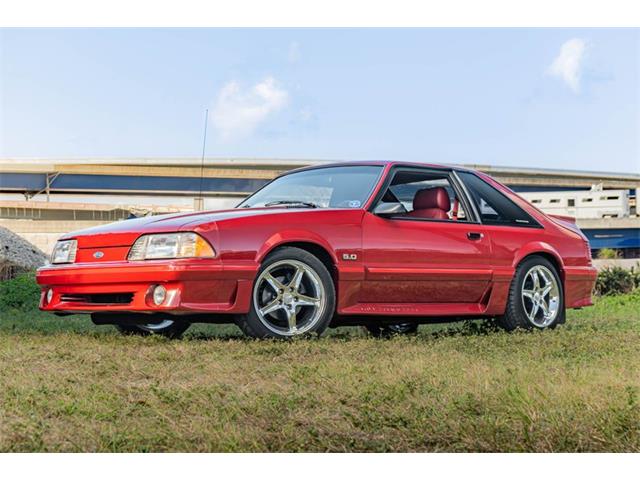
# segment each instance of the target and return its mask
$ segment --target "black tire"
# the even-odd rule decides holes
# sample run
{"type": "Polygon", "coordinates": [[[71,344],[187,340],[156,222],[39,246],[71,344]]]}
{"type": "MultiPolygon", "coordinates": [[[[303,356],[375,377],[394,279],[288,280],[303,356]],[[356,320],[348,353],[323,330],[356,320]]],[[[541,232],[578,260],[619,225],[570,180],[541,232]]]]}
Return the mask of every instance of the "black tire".
{"type": "Polygon", "coordinates": [[[145,325],[140,325],[125,323],[118,323],[117,317],[112,314],[105,314],[95,313],[90,316],[95,324],[113,324],[119,332],[125,335],[138,335],[142,336],[153,335],[159,335],[173,339],[181,337],[184,332],[191,326],[189,322],[172,321],[172,323],[160,328],[154,327],[154,324],[158,325],[163,321],[150,322],[145,325]]]}
{"type": "Polygon", "coordinates": [[[398,335],[409,335],[417,333],[419,324],[416,322],[403,322],[403,323],[383,325],[369,324],[365,325],[365,329],[373,336],[377,338],[387,338],[398,335]]]}
{"type": "MultiPolygon", "coordinates": [[[[236,322],[239,327],[247,336],[255,338],[266,338],[287,339],[307,334],[321,335],[327,328],[334,315],[336,302],[335,286],[332,277],[327,268],[316,256],[302,249],[294,247],[282,247],[268,255],[262,264],[256,276],[252,290],[250,312],[236,317],[236,322]],[[290,333],[284,332],[287,327],[283,326],[282,331],[273,324],[270,329],[266,324],[271,322],[262,320],[257,312],[256,299],[260,297],[263,287],[260,281],[262,273],[281,264],[285,269],[288,262],[294,262],[298,265],[302,264],[315,273],[314,279],[321,285],[322,297],[322,307],[311,307],[314,314],[309,316],[314,319],[298,332],[293,328],[290,333]]],[[[287,315],[284,302],[282,307],[277,308],[278,312],[272,315],[281,315],[280,310],[286,311],[282,315],[287,315]]],[[[290,280],[282,277],[282,285],[291,285],[290,280]]],[[[299,307],[294,306],[292,311],[307,313],[299,307]]],[[[273,323],[278,322],[278,318],[274,318],[273,323]]],[[[278,293],[271,293],[272,296],[278,293]]]]}
{"type": "Polygon", "coordinates": [[[524,259],[517,267],[509,290],[509,294],[505,311],[503,315],[497,317],[497,324],[502,328],[508,331],[512,331],[519,328],[528,330],[554,328],[558,325],[565,322],[565,308],[563,284],[556,268],[551,262],[542,256],[533,255],[524,259]],[[533,268],[541,266],[551,273],[557,285],[558,292],[557,311],[555,318],[544,325],[540,325],[540,322],[534,323],[529,317],[524,305],[528,305],[528,301],[524,298],[523,289],[527,290],[524,284],[528,274],[533,268]]]}

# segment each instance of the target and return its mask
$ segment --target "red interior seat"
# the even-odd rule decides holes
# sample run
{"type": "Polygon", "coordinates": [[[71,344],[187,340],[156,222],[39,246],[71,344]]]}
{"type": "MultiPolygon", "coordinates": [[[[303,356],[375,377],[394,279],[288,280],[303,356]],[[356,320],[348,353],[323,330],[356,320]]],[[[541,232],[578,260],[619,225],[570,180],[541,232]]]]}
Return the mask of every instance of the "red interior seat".
{"type": "Polygon", "coordinates": [[[417,192],[413,200],[413,210],[406,215],[412,217],[435,219],[449,220],[448,212],[451,207],[450,198],[444,187],[433,187],[435,188],[422,189],[417,192]]]}

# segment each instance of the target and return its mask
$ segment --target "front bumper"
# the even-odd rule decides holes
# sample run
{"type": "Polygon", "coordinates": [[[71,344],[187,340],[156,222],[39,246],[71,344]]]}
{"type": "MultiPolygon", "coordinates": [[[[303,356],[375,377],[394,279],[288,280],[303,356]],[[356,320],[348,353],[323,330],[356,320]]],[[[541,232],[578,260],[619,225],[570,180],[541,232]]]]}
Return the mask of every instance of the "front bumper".
{"type": "Polygon", "coordinates": [[[164,312],[174,314],[199,313],[246,313],[249,309],[252,283],[257,267],[253,265],[224,266],[218,259],[183,259],[134,262],[124,261],[47,266],[38,270],[36,278],[41,288],[40,310],[70,313],[83,313],[123,311],[153,313],[164,312]],[[154,305],[151,290],[158,285],[163,285],[167,291],[166,300],[160,305],[154,305]],[[51,300],[47,302],[47,293],[52,290],[51,300]]]}

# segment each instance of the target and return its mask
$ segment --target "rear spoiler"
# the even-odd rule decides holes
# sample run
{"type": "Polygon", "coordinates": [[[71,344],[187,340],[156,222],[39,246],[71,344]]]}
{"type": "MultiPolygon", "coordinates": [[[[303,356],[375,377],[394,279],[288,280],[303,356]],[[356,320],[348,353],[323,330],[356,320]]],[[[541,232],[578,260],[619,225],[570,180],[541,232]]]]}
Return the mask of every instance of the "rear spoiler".
{"type": "Polygon", "coordinates": [[[562,221],[574,224],[576,224],[576,218],[571,216],[552,214],[548,214],[548,216],[549,216],[562,221]]]}
{"type": "Polygon", "coordinates": [[[587,237],[583,233],[578,226],[576,222],[576,218],[574,217],[562,215],[548,214],[548,215],[556,224],[561,226],[567,229],[579,234],[583,239],[583,240],[588,241],[587,237]]]}

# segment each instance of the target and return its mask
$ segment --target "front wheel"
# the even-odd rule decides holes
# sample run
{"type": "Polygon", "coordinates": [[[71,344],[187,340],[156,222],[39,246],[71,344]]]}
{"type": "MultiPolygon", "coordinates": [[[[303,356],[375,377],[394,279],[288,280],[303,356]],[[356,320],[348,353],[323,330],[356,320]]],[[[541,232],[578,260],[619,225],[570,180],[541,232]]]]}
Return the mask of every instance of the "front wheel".
{"type": "Polygon", "coordinates": [[[253,286],[251,309],[249,313],[238,317],[237,323],[246,335],[256,338],[276,338],[285,339],[312,333],[321,334],[327,327],[333,316],[335,308],[335,288],[329,271],[319,259],[307,251],[293,247],[285,247],[269,255],[262,265],[253,286]]]}
{"type": "Polygon", "coordinates": [[[509,332],[518,328],[531,330],[552,328],[565,321],[565,314],[564,293],[561,280],[557,271],[553,264],[543,257],[535,255],[525,259],[517,268],[510,288],[508,301],[504,315],[498,317],[498,324],[509,332]]]}

